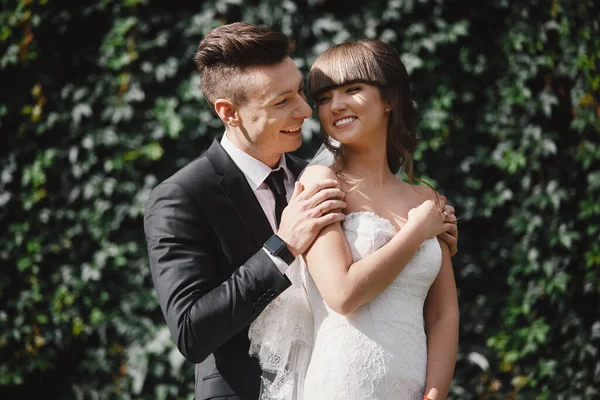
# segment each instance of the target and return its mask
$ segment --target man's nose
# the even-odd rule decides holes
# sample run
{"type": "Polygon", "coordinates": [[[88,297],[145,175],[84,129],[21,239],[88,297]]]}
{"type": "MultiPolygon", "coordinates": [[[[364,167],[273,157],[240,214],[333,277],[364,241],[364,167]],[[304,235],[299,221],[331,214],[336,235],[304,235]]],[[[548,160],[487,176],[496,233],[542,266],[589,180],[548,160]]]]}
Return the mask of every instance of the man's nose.
{"type": "Polygon", "coordinates": [[[299,118],[306,119],[310,118],[312,114],[312,110],[303,96],[300,96],[300,100],[299,105],[294,112],[293,115],[294,118],[299,118]]]}

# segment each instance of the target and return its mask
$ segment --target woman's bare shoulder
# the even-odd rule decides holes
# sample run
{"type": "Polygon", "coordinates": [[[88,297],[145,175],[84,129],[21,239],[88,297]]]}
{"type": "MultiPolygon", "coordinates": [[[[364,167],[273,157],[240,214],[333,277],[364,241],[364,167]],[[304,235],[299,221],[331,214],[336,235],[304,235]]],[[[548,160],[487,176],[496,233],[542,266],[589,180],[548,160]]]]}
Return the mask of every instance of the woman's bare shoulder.
{"type": "Polygon", "coordinates": [[[435,190],[428,186],[422,184],[422,186],[399,180],[401,182],[398,183],[399,187],[402,192],[402,196],[411,207],[416,207],[423,203],[423,202],[427,200],[431,200],[435,201],[438,196],[435,191],[435,190]]]}
{"type": "Polygon", "coordinates": [[[324,179],[337,179],[335,172],[329,167],[322,165],[311,165],[306,167],[301,176],[299,180],[304,185],[318,181],[324,179]]]}

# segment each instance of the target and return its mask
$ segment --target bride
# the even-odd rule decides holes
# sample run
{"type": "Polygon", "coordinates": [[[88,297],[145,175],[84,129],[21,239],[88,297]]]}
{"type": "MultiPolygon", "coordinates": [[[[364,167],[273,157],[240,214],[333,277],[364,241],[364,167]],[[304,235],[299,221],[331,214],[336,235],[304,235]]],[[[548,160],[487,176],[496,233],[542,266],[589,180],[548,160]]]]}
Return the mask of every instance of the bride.
{"type": "Polygon", "coordinates": [[[437,400],[445,398],[451,382],[457,350],[459,316],[456,289],[448,245],[435,237],[449,230],[448,214],[443,213],[443,201],[433,189],[412,185],[412,159],[417,144],[415,128],[416,116],[411,99],[407,72],[396,51],[390,46],[375,40],[358,40],[335,45],[318,57],[310,70],[309,91],[316,104],[329,161],[309,166],[299,181],[306,186],[323,178],[334,178],[341,182],[346,195],[346,220],[324,229],[290,274],[293,286],[268,307],[253,324],[250,331],[251,353],[258,356],[264,371],[262,399],[423,399],[430,391],[437,392],[437,400]],[[407,173],[410,184],[395,176],[402,169],[407,173]]]}

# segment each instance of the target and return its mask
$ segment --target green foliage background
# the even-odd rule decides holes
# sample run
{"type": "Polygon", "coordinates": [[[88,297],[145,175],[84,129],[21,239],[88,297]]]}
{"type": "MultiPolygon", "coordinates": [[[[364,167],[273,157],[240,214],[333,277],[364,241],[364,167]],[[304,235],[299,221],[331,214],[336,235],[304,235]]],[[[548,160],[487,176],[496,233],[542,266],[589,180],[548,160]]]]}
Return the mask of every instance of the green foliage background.
{"type": "MultiPolygon", "coordinates": [[[[276,27],[296,40],[295,60],[304,74],[316,56],[334,43],[361,36],[380,38],[398,48],[410,73],[421,122],[422,143],[416,157],[417,175],[431,182],[451,200],[461,218],[459,252],[454,261],[461,306],[461,346],[451,396],[455,399],[589,399],[599,396],[600,368],[600,89],[600,10],[593,0],[486,0],[482,1],[388,0],[343,3],[319,0],[207,0],[203,2],[176,2],[140,0],[82,0],[74,4],[49,0],[0,0],[0,131],[0,398],[5,399],[190,399],[193,391],[193,366],[184,362],[172,344],[156,301],[150,278],[141,220],[144,206],[151,187],[200,154],[223,130],[202,97],[191,57],[205,32],[221,24],[240,20],[276,27]]],[[[318,145],[316,120],[311,122],[299,154],[308,158],[318,145]]]]}

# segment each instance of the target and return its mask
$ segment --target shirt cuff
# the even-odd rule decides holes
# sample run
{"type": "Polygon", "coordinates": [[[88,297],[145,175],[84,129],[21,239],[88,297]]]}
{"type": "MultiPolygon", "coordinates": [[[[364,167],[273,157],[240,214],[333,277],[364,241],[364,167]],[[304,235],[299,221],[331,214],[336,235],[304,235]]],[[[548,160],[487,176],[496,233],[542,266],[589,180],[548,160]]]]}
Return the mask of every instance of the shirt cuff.
{"type": "Polygon", "coordinates": [[[269,256],[269,257],[284,276],[289,267],[289,265],[284,261],[281,258],[274,256],[270,253],[264,248],[261,249],[269,256]]]}

